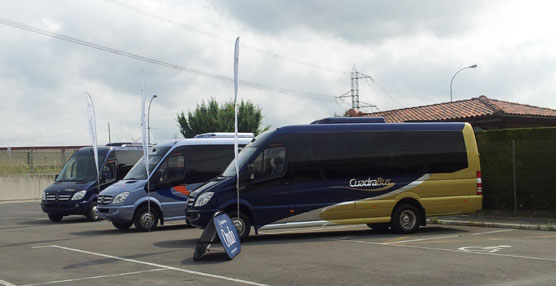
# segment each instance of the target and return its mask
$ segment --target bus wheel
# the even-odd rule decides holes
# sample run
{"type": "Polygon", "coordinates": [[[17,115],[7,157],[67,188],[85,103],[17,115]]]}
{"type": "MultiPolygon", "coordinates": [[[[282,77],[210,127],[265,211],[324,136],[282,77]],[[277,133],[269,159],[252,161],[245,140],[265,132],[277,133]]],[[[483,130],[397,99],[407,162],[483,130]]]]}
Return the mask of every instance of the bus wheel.
{"type": "Polygon", "coordinates": [[[118,229],[121,230],[126,230],[130,228],[133,223],[134,222],[112,222],[113,226],[118,229]]]}
{"type": "Polygon", "coordinates": [[[235,225],[238,232],[239,238],[240,236],[240,241],[245,241],[245,240],[249,235],[251,227],[251,223],[249,219],[244,213],[240,212],[239,218],[237,215],[237,211],[232,211],[228,213],[228,214],[234,224],[235,225]]]}
{"type": "Polygon", "coordinates": [[[376,231],[381,232],[387,231],[390,226],[390,224],[388,223],[374,223],[372,224],[367,224],[367,226],[376,231]]]}
{"type": "Polygon", "coordinates": [[[156,212],[151,206],[150,211],[150,213],[148,207],[144,206],[137,210],[137,211],[134,218],[134,224],[137,230],[142,231],[151,231],[155,230],[156,227],[158,222],[158,216],[156,212]]]}
{"type": "Polygon", "coordinates": [[[93,202],[90,206],[87,215],[86,215],[89,220],[94,221],[95,221],[99,220],[97,207],[97,203],[95,202],[93,202]]]}
{"type": "Polygon", "coordinates": [[[62,220],[63,216],[59,214],[48,214],[49,219],[53,222],[60,222],[62,220]]]}
{"type": "Polygon", "coordinates": [[[415,231],[419,228],[420,214],[418,210],[415,206],[408,204],[399,205],[395,210],[392,215],[392,228],[396,233],[400,233],[404,234],[411,233],[415,231]]]}

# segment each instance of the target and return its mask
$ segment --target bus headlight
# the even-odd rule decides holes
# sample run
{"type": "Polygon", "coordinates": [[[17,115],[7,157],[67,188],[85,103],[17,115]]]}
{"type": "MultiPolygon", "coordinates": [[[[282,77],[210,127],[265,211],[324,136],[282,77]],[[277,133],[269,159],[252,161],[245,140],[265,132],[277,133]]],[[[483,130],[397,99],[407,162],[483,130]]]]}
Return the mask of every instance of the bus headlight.
{"type": "Polygon", "coordinates": [[[214,193],[212,192],[206,192],[202,194],[197,198],[197,199],[194,205],[194,206],[199,207],[206,205],[209,202],[212,197],[214,193]]]}
{"type": "Polygon", "coordinates": [[[130,194],[130,192],[129,191],[125,191],[115,196],[112,202],[112,204],[120,204],[124,202],[128,197],[130,194]]]}
{"type": "Polygon", "coordinates": [[[85,190],[84,190],[76,192],[72,197],[71,200],[81,200],[85,195],[87,191],[85,190]]]}
{"type": "Polygon", "coordinates": [[[42,201],[46,201],[46,195],[44,191],[43,190],[42,197],[42,201]]]}

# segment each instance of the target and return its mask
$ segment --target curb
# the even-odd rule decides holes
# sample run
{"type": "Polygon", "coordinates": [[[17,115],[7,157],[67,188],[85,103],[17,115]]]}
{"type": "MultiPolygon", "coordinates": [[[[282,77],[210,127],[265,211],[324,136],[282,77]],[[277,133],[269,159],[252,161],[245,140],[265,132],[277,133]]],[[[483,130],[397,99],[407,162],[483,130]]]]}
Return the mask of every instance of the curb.
{"type": "Polygon", "coordinates": [[[451,220],[439,219],[434,222],[433,223],[431,219],[427,219],[427,223],[433,224],[448,225],[472,226],[487,227],[503,228],[518,229],[531,230],[552,231],[556,231],[556,227],[552,225],[535,225],[527,224],[505,223],[499,223],[479,221],[465,221],[451,220]]]}

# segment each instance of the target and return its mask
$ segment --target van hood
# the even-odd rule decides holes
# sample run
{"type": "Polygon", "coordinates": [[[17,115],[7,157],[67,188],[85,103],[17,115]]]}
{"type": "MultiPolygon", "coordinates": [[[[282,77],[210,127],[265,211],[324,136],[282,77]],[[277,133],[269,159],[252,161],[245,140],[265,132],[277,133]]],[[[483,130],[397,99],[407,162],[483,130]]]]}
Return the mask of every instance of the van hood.
{"type": "Polygon", "coordinates": [[[222,187],[218,189],[226,188],[228,185],[232,186],[235,184],[236,178],[235,176],[231,177],[218,177],[211,180],[202,185],[190,194],[190,196],[196,197],[206,191],[210,191],[213,187],[217,185],[222,187]]]}
{"type": "Polygon", "coordinates": [[[146,180],[121,180],[109,186],[105,189],[101,191],[99,195],[116,195],[122,192],[127,191],[133,191],[137,189],[143,189],[146,183],[146,180]]]}
{"type": "Polygon", "coordinates": [[[46,188],[44,191],[46,194],[57,193],[72,193],[83,190],[88,190],[92,187],[96,185],[96,182],[73,182],[69,181],[67,182],[55,182],[46,188]]]}

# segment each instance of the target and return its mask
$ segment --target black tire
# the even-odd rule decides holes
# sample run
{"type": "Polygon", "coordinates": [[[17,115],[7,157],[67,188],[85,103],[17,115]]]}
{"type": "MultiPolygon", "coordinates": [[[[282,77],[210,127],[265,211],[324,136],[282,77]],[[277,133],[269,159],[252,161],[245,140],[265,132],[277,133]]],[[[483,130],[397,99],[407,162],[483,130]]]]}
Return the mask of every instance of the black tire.
{"type": "Polygon", "coordinates": [[[95,202],[91,203],[91,204],[87,213],[86,216],[90,221],[98,221],[99,219],[97,207],[97,203],[95,202]]]}
{"type": "Polygon", "coordinates": [[[131,226],[134,223],[132,222],[112,222],[113,226],[118,229],[121,230],[128,230],[131,226]]]}
{"type": "Polygon", "coordinates": [[[48,218],[49,216],[50,221],[55,222],[60,222],[62,220],[63,216],[64,215],[56,214],[48,214],[48,218]]]}
{"type": "Polygon", "coordinates": [[[239,238],[240,236],[240,241],[245,241],[248,237],[250,233],[251,227],[252,225],[249,218],[242,212],[240,212],[239,218],[238,220],[237,211],[232,211],[228,213],[228,215],[234,224],[235,225],[238,232],[239,238]]]}
{"type": "Polygon", "coordinates": [[[151,206],[150,213],[147,206],[143,206],[136,211],[134,218],[134,224],[137,230],[142,231],[151,231],[155,230],[158,223],[158,215],[156,210],[151,206]]]}
{"type": "Polygon", "coordinates": [[[374,230],[378,232],[383,232],[387,231],[390,226],[390,224],[388,223],[375,223],[371,224],[367,224],[367,226],[374,230]]]}
{"type": "Polygon", "coordinates": [[[397,207],[394,211],[392,215],[392,221],[391,225],[393,230],[397,233],[404,234],[412,233],[416,231],[419,227],[421,219],[419,210],[415,206],[408,204],[404,204],[397,207]]]}

